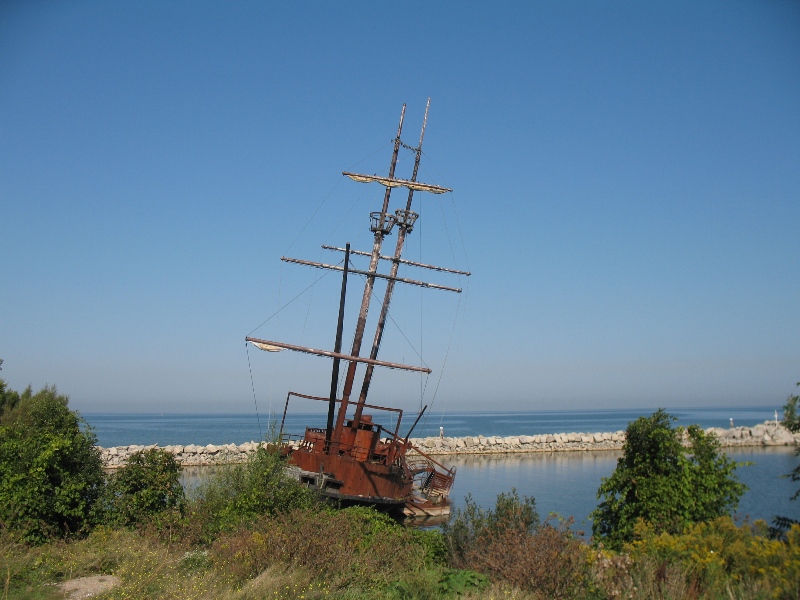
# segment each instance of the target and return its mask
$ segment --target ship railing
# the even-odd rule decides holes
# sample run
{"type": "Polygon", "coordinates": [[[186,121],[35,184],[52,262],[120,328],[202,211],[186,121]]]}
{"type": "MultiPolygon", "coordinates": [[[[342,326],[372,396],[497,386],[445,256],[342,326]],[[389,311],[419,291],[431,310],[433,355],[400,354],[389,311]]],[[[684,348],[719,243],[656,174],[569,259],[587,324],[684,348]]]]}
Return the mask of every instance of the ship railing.
{"type": "MultiPolygon", "coordinates": [[[[332,400],[328,397],[323,397],[313,396],[292,391],[288,391],[287,395],[280,427],[280,435],[283,439],[284,431],[284,427],[289,404],[290,400],[293,396],[299,398],[329,403],[332,400]]],[[[392,432],[382,427],[381,429],[390,433],[396,438],[401,424],[403,413],[401,409],[368,404],[361,405],[366,408],[388,412],[396,413],[395,431],[392,432]]],[[[333,401],[337,404],[341,403],[340,398],[333,401]]],[[[327,429],[321,429],[321,432],[326,433],[327,429]]]]}
{"type": "Polygon", "coordinates": [[[439,496],[444,498],[448,497],[454,481],[456,472],[455,466],[449,469],[425,453],[415,446],[412,446],[416,453],[412,455],[406,455],[406,463],[415,477],[421,476],[419,488],[421,492],[428,495],[439,496]]]}

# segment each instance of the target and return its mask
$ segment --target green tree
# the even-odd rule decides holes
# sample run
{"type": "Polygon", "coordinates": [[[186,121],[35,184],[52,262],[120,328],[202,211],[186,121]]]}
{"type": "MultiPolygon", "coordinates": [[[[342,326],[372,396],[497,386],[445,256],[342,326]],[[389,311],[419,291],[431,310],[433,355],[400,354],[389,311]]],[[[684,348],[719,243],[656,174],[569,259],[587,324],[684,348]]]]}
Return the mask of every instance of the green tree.
{"type": "Polygon", "coordinates": [[[707,521],[726,514],[737,507],[739,499],[747,488],[736,477],[734,471],[737,464],[722,453],[716,436],[706,434],[697,426],[673,428],[671,422],[676,419],[660,409],[649,417],[641,417],[628,425],[623,453],[613,474],[603,480],[596,497],[603,500],[592,514],[594,536],[612,548],[620,548],[622,544],[633,539],[634,525],[640,520],[650,525],[658,532],[679,532],[686,524],[707,521]]]}
{"type": "Polygon", "coordinates": [[[153,448],[135,453],[129,457],[127,464],[111,475],[104,496],[104,508],[108,522],[125,526],[131,526],[145,522],[156,516],[169,511],[179,516],[183,513],[185,505],[184,491],[180,481],[180,466],[172,454],[160,449],[153,448]]]}
{"type": "MultiPolygon", "coordinates": [[[[784,414],[783,425],[793,433],[800,433],[800,395],[790,395],[787,399],[784,409],[784,414]]],[[[776,516],[773,522],[773,527],[770,528],[770,534],[775,537],[783,537],[793,524],[800,524],[798,520],[782,516],[776,516]]],[[[790,478],[795,482],[800,481],[800,463],[792,471],[784,476],[790,478]]],[[[791,496],[791,501],[800,497],[800,488],[791,496]]],[[[798,448],[795,453],[800,456],[800,448],[798,448]]],[[[800,381],[796,385],[800,387],[800,381]]]]}
{"type": "MultiPolygon", "coordinates": [[[[7,530],[15,538],[31,542],[41,542],[52,536],[67,536],[85,531],[91,524],[93,507],[102,489],[104,479],[99,451],[95,446],[96,438],[78,414],[68,408],[68,397],[57,393],[55,386],[46,386],[34,395],[29,386],[13,404],[6,404],[0,419],[0,528],[7,530]]],[[[3,394],[10,394],[2,381],[3,394]]]]}
{"type": "MultiPolygon", "coordinates": [[[[790,395],[784,407],[784,416],[783,425],[793,433],[800,433],[800,395],[790,395]]],[[[800,463],[788,476],[795,482],[800,481],[800,463]]],[[[792,497],[793,501],[800,496],[800,490],[799,488],[792,497]]],[[[795,452],[800,456],[800,448],[795,452]]],[[[800,387],[800,381],[796,385],[800,387]]]]}
{"type": "MultiPolygon", "coordinates": [[[[784,416],[783,423],[785,427],[794,433],[800,432],[800,395],[790,395],[784,407],[784,416]]],[[[800,381],[796,385],[800,388],[800,381]]]]}
{"type": "MultiPolygon", "coordinates": [[[[19,395],[16,391],[7,389],[5,380],[0,379],[0,418],[7,410],[9,411],[15,408],[19,402],[19,395]]],[[[0,370],[2,370],[3,359],[0,359],[0,370]]]]}

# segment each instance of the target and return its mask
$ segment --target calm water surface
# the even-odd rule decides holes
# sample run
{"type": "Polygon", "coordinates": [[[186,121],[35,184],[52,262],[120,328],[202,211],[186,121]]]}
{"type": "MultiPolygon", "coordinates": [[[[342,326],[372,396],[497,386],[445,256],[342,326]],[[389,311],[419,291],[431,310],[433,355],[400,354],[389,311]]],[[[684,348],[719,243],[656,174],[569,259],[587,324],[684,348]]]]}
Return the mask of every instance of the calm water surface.
{"type": "MultiPolygon", "coordinates": [[[[280,426],[280,417],[250,414],[119,414],[83,413],[84,417],[97,435],[99,445],[106,447],[130,445],[223,444],[262,440],[272,428],[280,426]]],[[[485,412],[426,414],[413,433],[414,437],[438,436],[440,426],[444,427],[446,436],[457,437],[471,435],[500,436],[579,432],[612,432],[625,429],[628,423],[640,416],[653,414],[651,409],[627,410],[564,411],[485,412]]],[[[720,408],[669,409],[669,413],[677,418],[676,425],[698,424],[704,427],[728,427],[732,417],[736,425],[752,426],[774,417],[774,409],[770,407],[720,408]]],[[[290,433],[301,434],[306,426],[325,427],[326,414],[288,414],[284,430],[290,433]]],[[[416,418],[416,413],[406,413],[399,429],[402,435],[406,434],[416,418]]],[[[375,421],[393,430],[395,422],[384,414],[375,416],[375,421]]]]}
{"type": "MultiPolygon", "coordinates": [[[[443,462],[459,468],[451,496],[456,506],[463,505],[464,498],[469,492],[480,506],[493,507],[497,495],[515,487],[520,494],[535,497],[542,517],[551,512],[574,517],[578,528],[591,529],[587,516],[597,505],[596,492],[602,480],[614,471],[619,451],[515,454],[511,455],[448,457],[443,462]]],[[[106,447],[135,444],[224,444],[263,439],[269,430],[269,417],[250,415],[130,415],[89,413],[84,416],[97,435],[99,444],[106,447]]],[[[454,413],[428,416],[414,431],[414,437],[437,435],[442,425],[447,436],[486,435],[532,435],[544,433],[623,431],[629,422],[640,416],[652,414],[653,410],[598,410],[594,411],[545,411],[477,413],[454,413]]],[[[739,515],[770,520],[777,514],[800,519],[800,503],[789,500],[798,485],[780,476],[791,471],[800,459],[795,456],[793,447],[733,449],[727,452],[735,461],[755,463],[737,470],[738,477],[751,488],[740,502],[739,515]]],[[[727,427],[732,417],[736,425],[751,426],[775,417],[772,407],[671,409],[669,413],[678,418],[677,425],[699,424],[704,427],[727,427]]],[[[322,414],[288,415],[285,430],[301,434],[305,426],[324,427],[326,416],[322,414]]],[[[401,432],[405,435],[416,415],[405,415],[401,432]]],[[[188,475],[187,484],[196,480],[196,475],[188,475]]],[[[388,427],[390,421],[378,421],[388,427]]]]}
{"type": "MultiPolygon", "coordinates": [[[[463,499],[469,493],[480,506],[493,507],[497,494],[515,487],[520,495],[534,496],[541,517],[553,512],[565,517],[574,516],[576,528],[591,532],[591,523],[587,516],[597,507],[596,493],[602,478],[610,476],[621,453],[617,451],[572,452],[456,457],[447,461],[448,465],[454,464],[459,469],[451,496],[456,506],[463,505],[463,499]]],[[[739,504],[738,516],[770,521],[777,515],[800,518],[800,502],[788,500],[799,485],[780,476],[794,469],[798,460],[792,447],[767,447],[731,450],[726,453],[737,462],[753,462],[752,466],[742,466],[737,469],[737,475],[749,488],[739,504]]]]}
{"type": "MultiPolygon", "coordinates": [[[[617,451],[598,451],[449,457],[444,460],[447,466],[457,466],[457,476],[451,495],[455,507],[463,506],[465,496],[469,493],[480,507],[493,508],[498,494],[516,488],[520,496],[534,496],[540,514],[543,518],[552,513],[576,519],[574,528],[591,535],[591,523],[587,516],[597,507],[596,493],[603,477],[610,476],[621,453],[617,451]]],[[[798,485],[780,476],[791,471],[798,462],[792,447],[767,447],[727,451],[728,455],[738,462],[752,462],[752,466],[742,466],[737,469],[737,475],[749,488],[740,502],[737,518],[763,519],[770,523],[776,515],[787,516],[800,519],[800,502],[790,500],[798,485]]],[[[215,467],[189,467],[184,470],[184,485],[188,488],[196,486],[204,475],[212,472],[215,467]]]]}

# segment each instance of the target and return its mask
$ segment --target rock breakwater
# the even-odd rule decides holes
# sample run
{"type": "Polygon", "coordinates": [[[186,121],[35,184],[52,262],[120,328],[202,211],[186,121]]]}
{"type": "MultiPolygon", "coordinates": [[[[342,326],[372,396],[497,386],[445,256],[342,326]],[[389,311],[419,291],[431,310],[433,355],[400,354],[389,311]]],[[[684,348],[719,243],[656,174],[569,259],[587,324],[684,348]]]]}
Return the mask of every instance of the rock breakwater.
{"type": "Polygon", "coordinates": [[[268,443],[251,441],[241,444],[214,445],[210,444],[204,446],[194,445],[168,445],[162,447],[156,444],[150,445],[136,445],[112,447],[108,448],[99,447],[101,452],[101,458],[106,468],[112,469],[124,466],[131,455],[140,451],[159,448],[172,454],[181,466],[203,466],[242,462],[246,461],[248,455],[254,452],[260,447],[266,447],[268,443]]]}
{"type": "MultiPolygon", "coordinates": [[[[529,436],[486,437],[482,436],[455,438],[444,438],[432,437],[410,440],[425,453],[433,455],[510,453],[621,450],[625,441],[625,431],[616,432],[544,434],[529,436]]],[[[705,429],[706,433],[714,434],[719,440],[722,447],[793,445],[800,444],[800,434],[792,434],[780,422],[776,425],[773,420],[752,427],[716,428],[705,429]]]]}
{"type": "MultiPolygon", "coordinates": [[[[507,453],[590,451],[621,450],[625,441],[625,431],[614,432],[541,434],[530,436],[479,436],[411,438],[411,443],[425,453],[432,455],[500,454],[507,453]]],[[[203,466],[242,462],[260,446],[266,446],[266,442],[251,441],[243,444],[211,445],[172,445],[161,448],[172,454],[182,466],[203,466]]],[[[780,424],[770,420],[752,427],[710,428],[705,432],[716,435],[723,447],[794,445],[800,444],[800,434],[793,434],[780,424]]],[[[157,445],[133,445],[99,449],[106,468],[114,469],[125,465],[129,456],[138,451],[160,447],[157,445]]]]}

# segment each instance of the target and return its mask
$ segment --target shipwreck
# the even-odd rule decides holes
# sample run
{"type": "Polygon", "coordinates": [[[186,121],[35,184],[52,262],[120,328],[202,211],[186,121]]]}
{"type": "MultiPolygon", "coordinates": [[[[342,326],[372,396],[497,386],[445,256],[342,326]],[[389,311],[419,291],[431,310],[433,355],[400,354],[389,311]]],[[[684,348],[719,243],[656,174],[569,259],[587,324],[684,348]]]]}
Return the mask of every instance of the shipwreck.
{"type": "Polygon", "coordinates": [[[444,273],[468,276],[469,272],[410,261],[402,258],[405,243],[420,216],[411,207],[416,193],[445,194],[452,189],[417,181],[430,102],[428,100],[418,144],[414,148],[401,141],[406,105],[402,109],[388,172],[385,176],[342,172],[355,182],[385,186],[382,207],[369,215],[369,226],[374,239],[371,251],[352,250],[349,243],[343,247],[322,246],[327,250],[345,255],[340,265],[283,257],[283,261],[342,273],[338,318],[333,350],[319,349],[247,336],[246,341],[265,351],[291,350],[331,358],[332,364],[330,392],[323,397],[291,391],[287,393],[280,430],[281,448],[291,470],[301,483],[330,498],[344,502],[374,505],[395,513],[418,517],[439,517],[449,514],[449,494],[456,476],[456,468],[448,468],[409,442],[409,437],[427,408],[423,408],[408,431],[401,433],[403,411],[397,408],[366,403],[376,367],[430,373],[429,368],[379,360],[378,356],[395,285],[404,284],[457,293],[462,289],[398,276],[399,268],[407,266],[444,273]],[[283,431],[292,398],[299,398],[327,403],[327,423],[325,428],[306,427],[303,435],[291,435],[283,431]],[[341,351],[348,277],[362,275],[365,283],[350,353],[341,351]],[[361,356],[370,305],[376,280],[386,280],[386,287],[372,343],[366,356],[361,356]],[[409,179],[395,178],[395,170],[401,145],[415,153],[413,172],[409,179]],[[402,207],[390,212],[392,191],[408,190],[402,207]],[[370,257],[368,270],[358,270],[351,267],[350,258],[355,255],[370,257]],[[384,240],[396,231],[394,254],[383,254],[384,240]],[[342,362],[347,364],[341,394],[337,393],[342,362]],[[354,395],[357,371],[360,366],[364,369],[359,391],[354,395]]]}

